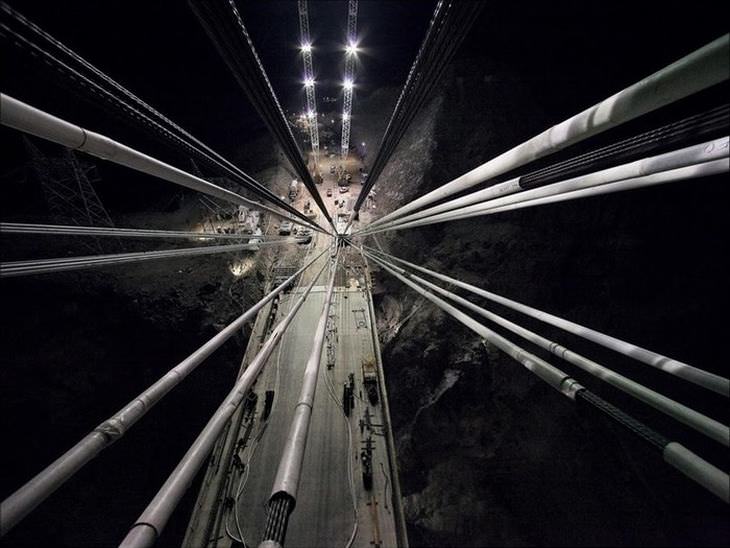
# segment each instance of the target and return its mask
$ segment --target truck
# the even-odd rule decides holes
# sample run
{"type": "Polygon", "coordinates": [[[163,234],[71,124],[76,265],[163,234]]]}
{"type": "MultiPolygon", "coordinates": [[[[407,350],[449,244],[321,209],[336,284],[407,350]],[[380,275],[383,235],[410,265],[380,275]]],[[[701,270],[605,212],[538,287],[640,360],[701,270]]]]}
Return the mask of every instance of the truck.
{"type": "Polygon", "coordinates": [[[379,400],[378,386],[376,365],[373,358],[362,359],[363,385],[364,387],[371,405],[377,405],[379,400]]]}

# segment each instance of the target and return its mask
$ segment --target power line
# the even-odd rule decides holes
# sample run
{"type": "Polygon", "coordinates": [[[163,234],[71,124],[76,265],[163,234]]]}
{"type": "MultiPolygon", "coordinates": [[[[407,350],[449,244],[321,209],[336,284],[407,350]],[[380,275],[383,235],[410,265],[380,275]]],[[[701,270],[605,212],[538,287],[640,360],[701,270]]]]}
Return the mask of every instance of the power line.
{"type": "Polygon", "coordinates": [[[233,0],[206,1],[202,0],[189,0],[189,4],[228,67],[282,149],[285,155],[326,219],[334,230],[334,224],[310,174],[275,93],[244,24],[233,0]]]}
{"type": "Polygon", "coordinates": [[[369,173],[368,179],[363,186],[354,206],[354,211],[358,212],[370,191],[377,181],[390,157],[404,135],[412,120],[431,93],[459,46],[465,38],[483,6],[483,2],[462,2],[455,0],[439,0],[429,25],[426,35],[408,75],[383,136],[379,149],[369,173]]]}
{"type": "Polygon", "coordinates": [[[591,137],[724,81],[730,77],[730,67],[726,61],[730,52],[730,35],[725,35],[617,93],[503,153],[489,161],[378,219],[369,226],[374,227],[403,216],[438,201],[461,192],[541,158],[591,137]]]}
{"type": "Polygon", "coordinates": [[[277,196],[263,185],[152,107],[69,48],[5,3],[0,1],[0,36],[18,49],[29,54],[30,59],[52,68],[65,82],[114,113],[146,130],[150,130],[167,145],[172,145],[174,149],[199,158],[215,170],[300,219],[305,223],[322,230],[317,224],[277,196]]]}

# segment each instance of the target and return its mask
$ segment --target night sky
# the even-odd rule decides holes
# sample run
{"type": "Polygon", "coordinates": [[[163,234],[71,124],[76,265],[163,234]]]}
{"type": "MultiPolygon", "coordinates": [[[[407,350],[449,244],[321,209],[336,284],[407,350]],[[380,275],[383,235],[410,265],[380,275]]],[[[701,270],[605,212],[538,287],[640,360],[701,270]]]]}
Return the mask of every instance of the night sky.
{"type": "MultiPolygon", "coordinates": [[[[533,110],[544,110],[554,115],[555,123],[725,33],[727,25],[710,10],[688,9],[688,3],[676,1],[634,4],[573,2],[487,3],[454,61],[477,57],[494,65],[494,70],[511,74],[525,86],[538,90],[542,105],[523,105],[527,117],[533,110]]],[[[215,149],[229,157],[251,136],[260,134],[265,129],[185,2],[95,1],[58,2],[27,0],[10,4],[55,37],[215,149]]],[[[356,126],[359,99],[384,86],[401,86],[423,37],[435,2],[365,1],[360,2],[358,27],[361,40],[353,114],[356,126]]],[[[253,2],[238,2],[238,6],[284,109],[299,110],[304,102],[301,59],[298,50],[298,21],[295,1],[253,2]]],[[[42,108],[134,144],[145,143],[143,136],[119,127],[114,118],[75,98],[68,90],[57,90],[47,73],[14,62],[15,55],[4,47],[3,90],[42,108]]],[[[320,110],[324,95],[340,97],[346,12],[346,2],[310,2],[310,26],[314,44],[314,61],[320,110]]]]}
{"type": "MultiPolygon", "coordinates": [[[[230,155],[251,132],[261,132],[264,127],[186,3],[168,2],[26,2],[10,4],[30,19],[149,103],[225,155],[230,155]]],[[[397,86],[402,84],[427,26],[433,7],[432,2],[362,2],[359,23],[363,38],[358,92],[368,93],[378,86],[397,86]]],[[[238,6],[284,109],[301,110],[304,100],[302,59],[298,52],[299,34],[296,2],[243,2],[238,6]]],[[[325,95],[340,96],[346,2],[323,2],[311,4],[310,26],[315,48],[315,70],[317,75],[319,100],[325,95]]],[[[74,104],[67,92],[59,102],[42,88],[35,93],[25,80],[28,74],[24,67],[5,73],[10,88],[15,88],[13,80],[22,79],[17,94],[40,106],[79,120],[88,119],[91,127],[111,128],[106,121],[88,117],[89,106],[74,104]]]]}

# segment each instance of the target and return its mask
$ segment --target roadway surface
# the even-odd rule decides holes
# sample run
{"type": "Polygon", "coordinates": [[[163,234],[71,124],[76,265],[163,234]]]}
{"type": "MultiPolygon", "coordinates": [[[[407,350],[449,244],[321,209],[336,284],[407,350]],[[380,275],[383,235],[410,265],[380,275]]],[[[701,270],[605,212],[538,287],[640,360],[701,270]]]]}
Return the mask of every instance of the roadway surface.
{"type": "MultiPolygon", "coordinates": [[[[286,540],[286,547],[397,547],[392,493],[393,489],[383,424],[382,399],[374,406],[364,397],[362,361],[375,359],[374,341],[360,253],[343,248],[331,310],[327,341],[323,353],[296,507],[290,518],[286,540]],[[365,489],[362,475],[361,452],[368,437],[372,443],[372,489],[365,489]],[[342,410],[343,387],[351,374],[355,377],[354,407],[348,418],[342,410]]],[[[327,276],[324,272],[271,357],[253,389],[258,401],[248,409],[240,409],[213,454],[191,521],[185,546],[241,546],[234,541],[241,536],[248,546],[256,546],[262,538],[268,500],[300,390],[305,366],[312,346],[313,331],[320,317],[324,301],[327,276]],[[267,390],[275,393],[269,417],[263,416],[267,390]]],[[[276,307],[268,306],[258,315],[244,359],[245,364],[253,357],[273,325],[279,322],[325,261],[325,255],[300,277],[295,288],[282,296],[276,307]]],[[[277,264],[295,266],[325,249],[332,242],[328,235],[315,233],[309,245],[286,246],[277,252],[277,264]]],[[[325,182],[317,186],[331,211],[344,211],[333,203],[342,199],[335,176],[324,172],[325,182]],[[326,197],[327,187],[333,190],[331,197],[326,197]]],[[[307,198],[301,192],[294,205],[302,210],[307,198]]],[[[353,184],[353,191],[358,192],[361,184],[353,184]]]]}
{"type": "MultiPolygon", "coordinates": [[[[373,359],[374,349],[368,310],[367,293],[354,286],[337,288],[330,312],[334,328],[328,338],[334,348],[335,366],[329,369],[327,349],[323,353],[297,505],[290,519],[286,542],[287,547],[313,547],[346,546],[357,524],[353,547],[396,546],[395,525],[391,500],[392,486],[383,430],[380,404],[372,406],[362,395],[362,359],[373,359]],[[364,489],[360,453],[364,440],[370,436],[373,442],[373,486],[371,490],[364,489]],[[345,417],[340,404],[344,384],[352,372],[355,380],[355,404],[349,418],[345,417]],[[366,427],[366,409],[370,416],[371,430],[366,427]],[[353,507],[353,497],[356,502],[357,515],[353,507]]],[[[217,472],[227,477],[223,479],[226,503],[211,512],[218,495],[212,493],[206,498],[202,492],[198,505],[215,523],[209,539],[218,538],[212,546],[232,546],[232,538],[242,534],[248,545],[255,545],[261,540],[266,519],[265,504],[271,493],[274,478],[299,393],[304,369],[312,344],[312,331],[321,313],[326,287],[315,286],[272,356],[254,388],[258,401],[251,420],[243,420],[235,433],[229,432],[229,440],[247,440],[246,445],[233,449],[233,460],[242,463],[227,471],[221,466],[217,472]],[[270,416],[264,420],[264,405],[266,390],[273,390],[275,395],[270,416]]],[[[281,300],[277,320],[284,315],[303,288],[299,286],[281,300]]],[[[192,536],[185,543],[192,546],[200,540],[192,536]]],[[[195,527],[202,531],[206,527],[199,522],[195,527]]]]}
{"type": "MultiPolygon", "coordinates": [[[[379,408],[360,398],[362,387],[362,360],[374,357],[365,293],[356,288],[338,288],[330,313],[337,332],[330,337],[335,346],[335,367],[327,368],[327,351],[323,354],[297,505],[290,519],[286,542],[289,547],[346,546],[357,521],[357,533],[352,547],[396,546],[395,528],[390,499],[391,495],[390,472],[381,428],[374,426],[373,489],[367,492],[363,486],[360,452],[362,442],[371,433],[360,422],[368,408],[373,426],[383,424],[379,408]],[[355,378],[355,408],[347,419],[339,403],[342,398],[343,386],[351,372],[355,378]],[[353,507],[353,494],[357,503],[357,519],[353,507]]],[[[259,402],[263,402],[265,390],[274,390],[276,394],[271,414],[266,421],[260,420],[252,432],[264,432],[258,443],[251,443],[241,456],[244,463],[249,460],[250,472],[235,506],[245,539],[255,541],[261,540],[266,517],[265,508],[300,390],[302,377],[312,342],[312,328],[318,320],[324,302],[325,286],[317,286],[301,309],[257,384],[259,402]]],[[[279,313],[284,314],[300,289],[283,299],[279,313]]],[[[228,527],[235,532],[234,515],[228,527]]]]}

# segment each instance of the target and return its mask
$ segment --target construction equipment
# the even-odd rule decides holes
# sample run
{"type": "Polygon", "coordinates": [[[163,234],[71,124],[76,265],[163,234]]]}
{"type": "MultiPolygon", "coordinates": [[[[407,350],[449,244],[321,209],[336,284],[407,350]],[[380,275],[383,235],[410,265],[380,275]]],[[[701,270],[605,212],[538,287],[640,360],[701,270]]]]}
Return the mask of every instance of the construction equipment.
{"type": "Polygon", "coordinates": [[[369,400],[372,405],[377,405],[379,400],[377,374],[375,362],[373,358],[369,358],[362,361],[363,383],[369,400]]]}

